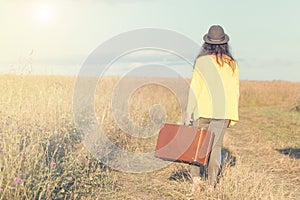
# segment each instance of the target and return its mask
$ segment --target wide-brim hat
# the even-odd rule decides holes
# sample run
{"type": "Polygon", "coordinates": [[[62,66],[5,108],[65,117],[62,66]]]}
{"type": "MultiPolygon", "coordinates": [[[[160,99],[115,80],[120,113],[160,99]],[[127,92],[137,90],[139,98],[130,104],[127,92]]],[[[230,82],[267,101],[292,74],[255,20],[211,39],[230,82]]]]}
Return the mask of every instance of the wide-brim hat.
{"type": "Polygon", "coordinates": [[[212,44],[224,44],[228,42],[229,41],[229,37],[226,33],[225,35],[224,29],[220,26],[218,25],[214,25],[210,27],[208,33],[203,36],[203,40],[207,43],[212,44]]]}

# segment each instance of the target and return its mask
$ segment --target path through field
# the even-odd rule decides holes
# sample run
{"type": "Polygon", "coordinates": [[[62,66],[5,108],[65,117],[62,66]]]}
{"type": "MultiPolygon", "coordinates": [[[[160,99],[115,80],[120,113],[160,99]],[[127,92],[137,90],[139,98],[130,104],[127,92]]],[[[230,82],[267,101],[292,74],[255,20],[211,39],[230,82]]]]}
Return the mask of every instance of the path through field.
{"type": "MultiPolygon", "coordinates": [[[[194,199],[297,199],[300,195],[300,159],[293,158],[299,155],[285,155],[280,153],[280,149],[300,147],[300,114],[282,108],[270,107],[245,107],[240,110],[241,121],[234,127],[229,129],[224,140],[224,147],[229,150],[232,156],[236,161],[234,166],[228,166],[223,170],[223,174],[217,188],[214,192],[206,192],[206,185],[203,186],[202,190],[195,194],[194,199]]],[[[184,164],[173,163],[166,168],[152,173],[142,174],[124,174],[116,173],[120,183],[119,191],[111,196],[111,198],[136,199],[191,199],[185,195],[189,192],[189,186],[190,182],[188,172],[188,166],[184,164]]]]}

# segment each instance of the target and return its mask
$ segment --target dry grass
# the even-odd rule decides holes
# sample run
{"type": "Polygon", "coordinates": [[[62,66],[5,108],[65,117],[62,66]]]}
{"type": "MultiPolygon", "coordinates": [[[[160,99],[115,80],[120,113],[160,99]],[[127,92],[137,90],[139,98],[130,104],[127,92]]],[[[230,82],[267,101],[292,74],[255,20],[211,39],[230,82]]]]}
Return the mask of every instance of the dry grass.
{"type": "Polygon", "coordinates": [[[272,81],[242,81],[240,91],[241,92],[240,105],[242,107],[247,107],[252,106],[256,107],[267,106],[277,106],[275,105],[284,106],[291,106],[297,102],[298,99],[298,102],[300,97],[299,88],[299,82],[272,81]]]}
{"type": "MultiPolygon", "coordinates": [[[[2,76],[0,80],[1,89],[0,94],[0,199],[156,199],[189,199],[186,195],[189,191],[189,166],[175,162],[160,170],[152,172],[139,174],[123,173],[112,169],[97,160],[87,152],[81,142],[81,133],[74,124],[72,109],[72,98],[75,78],[67,77],[2,76]]],[[[241,121],[225,135],[224,145],[230,152],[236,161],[234,166],[225,165],[216,191],[208,192],[205,185],[193,198],[197,199],[297,199],[300,195],[300,160],[281,154],[279,150],[287,148],[295,149],[300,148],[300,113],[294,109],[299,99],[300,83],[293,83],[277,81],[269,82],[241,81],[240,115],[241,121]]],[[[155,84],[151,84],[140,88],[134,92],[129,100],[128,112],[132,120],[139,126],[149,125],[151,121],[149,114],[152,105],[158,104],[164,107],[166,115],[166,121],[173,123],[180,121],[181,116],[179,103],[177,99],[186,97],[186,88],[182,88],[181,97],[175,96],[170,90],[155,84]]],[[[118,126],[111,112],[110,96],[117,78],[108,78],[100,80],[96,93],[96,114],[102,127],[113,142],[123,149],[133,152],[152,152],[156,142],[156,136],[145,139],[137,138],[124,133],[118,126]]],[[[172,84],[180,86],[180,81],[171,79],[172,84]]]]}

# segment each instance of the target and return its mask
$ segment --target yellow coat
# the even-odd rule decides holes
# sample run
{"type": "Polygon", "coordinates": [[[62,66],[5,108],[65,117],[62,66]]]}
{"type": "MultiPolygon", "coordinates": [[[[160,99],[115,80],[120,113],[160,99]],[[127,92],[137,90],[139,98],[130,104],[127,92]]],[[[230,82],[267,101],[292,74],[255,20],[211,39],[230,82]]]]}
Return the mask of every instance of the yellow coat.
{"type": "Polygon", "coordinates": [[[214,55],[207,55],[205,56],[201,56],[197,59],[195,63],[193,75],[190,85],[187,108],[187,114],[193,114],[194,119],[197,119],[201,117],[206,118],[223,119],[227,119],[231,120],[230,126],[234,124],[239,120],[238,114],[239,92],[239,69],[237,63],[234,72],[232,69],[225,61],[223,67],[218,64],[214,55]]]}

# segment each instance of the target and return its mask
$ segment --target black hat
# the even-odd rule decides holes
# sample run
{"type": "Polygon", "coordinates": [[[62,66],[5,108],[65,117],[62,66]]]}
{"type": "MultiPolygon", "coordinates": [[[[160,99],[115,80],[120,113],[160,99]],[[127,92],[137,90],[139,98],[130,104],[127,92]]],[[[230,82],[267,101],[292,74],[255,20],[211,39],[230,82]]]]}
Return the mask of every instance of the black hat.
{"type": "Polygon", "coordinates": [[[222,27],[218,25],[214,25],[210,27],[208,33],[203,36],[203,40],[207,43],[212,44],[224,44],[228,42],[229,40],[229,36],[226,34],[225,33],[222,27]]]}

